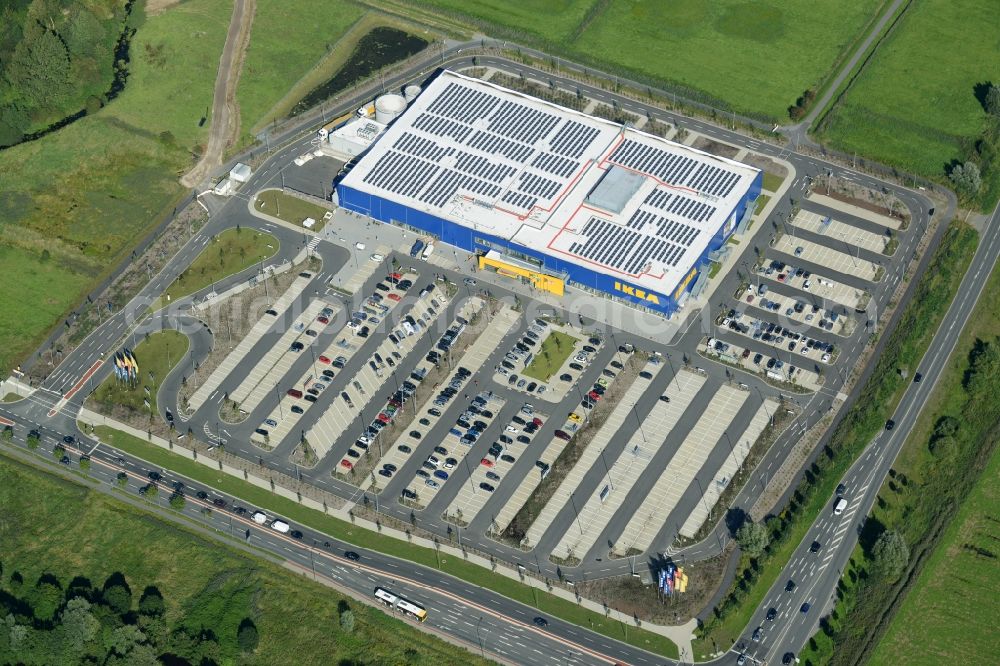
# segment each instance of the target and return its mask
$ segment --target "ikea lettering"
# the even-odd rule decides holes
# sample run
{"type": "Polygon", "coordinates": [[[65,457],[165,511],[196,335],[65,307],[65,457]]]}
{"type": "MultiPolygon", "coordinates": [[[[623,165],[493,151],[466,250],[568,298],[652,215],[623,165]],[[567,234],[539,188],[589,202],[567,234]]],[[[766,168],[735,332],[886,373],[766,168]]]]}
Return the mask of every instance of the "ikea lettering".
{"type": "Polygon", "coordinates": [[[658,305],[660,304],[659,297],[653,293],[646,292],[633,286],[615,281],[614,286],[615,289],[629,296],[646,301],[652,304],[658,305]]]}

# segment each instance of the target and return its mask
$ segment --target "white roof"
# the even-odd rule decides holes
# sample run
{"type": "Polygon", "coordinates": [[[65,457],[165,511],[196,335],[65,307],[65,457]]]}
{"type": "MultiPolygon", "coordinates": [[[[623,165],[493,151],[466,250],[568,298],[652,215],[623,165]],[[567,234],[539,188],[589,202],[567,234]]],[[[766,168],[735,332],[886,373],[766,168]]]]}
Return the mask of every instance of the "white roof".
{"type": "Polygon", "coordinates": [[[234,180],[240,182],[246,182],[250,177],[252,173],[251,167],[244,163],[237,163],[230,172],[229,176],[234,180]]]}
{"type": "Polygon", "coordinates": [[[355,117],[329,133],[328,139],[331,143],[338,139],[350,142],[367,148],[380,134],[387,126],[368,117],[355,117]]]}
{"type": "Polygon", "coordinates": [[[759,172],[755,168],[446,70],[433,79],[343,180],[342,184],[526,246],[659,293],[670,293],[689,271],[717,231],[725,224],[759,172]]]}

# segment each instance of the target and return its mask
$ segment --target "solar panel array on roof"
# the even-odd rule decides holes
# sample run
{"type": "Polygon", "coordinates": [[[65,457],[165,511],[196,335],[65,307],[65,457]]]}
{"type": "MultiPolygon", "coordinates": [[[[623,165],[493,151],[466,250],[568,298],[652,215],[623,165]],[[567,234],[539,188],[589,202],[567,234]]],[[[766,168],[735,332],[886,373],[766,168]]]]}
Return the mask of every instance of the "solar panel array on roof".
{"type": "Polygon", "coordinates": [[[533,146],[538,140],[547,135],[559,121],[559,117],[526,106],[512,101],[508,100],[503,102],[496,112],[490,119],[489,127],[490,131],[505,135],[513,139],[533,146]]]}
{"type": "Polygon", "coordinates": [[[551,149],[553,153],[569,156],[574,159],[580,158],[600,132],[596,129],[575,121],[567,121],[551,140],[551,149]]]}
{"type": "Polygon", "coordinates": [[[704,163],[700,163],[692,158],[672,153],[632,140],[625,140],[609,157],[610,161],[653,175],[665,183],[682,185],[713,196],[724,197],[730,193],[740,179],[740,175],[732,171],[704,163]]]}
{"type": "Polygon", "coordinates": [[[440,167],[415,157],[390,150],[381,157],[375,167],[365,176],[364,181],[373,185],[407,197],[415,197],[432,177],[437,173],[440,167]]]}
{"type": "Polygon", "coordinates": [[[592,215],[579,233],[587,239],[583,242],[573,242],[569,248],[570,252],[586,259],[615,269],[626,274],[635,275],[649,269],[652,261],[674,267],[684,253],[684,247],[667,241],[662,238],[641,234],[625,226],[619,225],[592,215]]]}

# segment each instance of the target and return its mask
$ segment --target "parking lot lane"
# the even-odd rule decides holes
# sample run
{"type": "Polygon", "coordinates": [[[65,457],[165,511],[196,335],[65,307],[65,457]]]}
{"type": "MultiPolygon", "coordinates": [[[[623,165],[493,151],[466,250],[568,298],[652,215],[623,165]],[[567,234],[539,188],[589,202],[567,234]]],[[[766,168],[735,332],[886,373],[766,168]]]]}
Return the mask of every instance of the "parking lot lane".
{"type": "MultiPolygon", "coordinates": [[[[607,454],[598,461],[598,465],[609,464],[595,492],[587,498],[578,498],[574,523],[566,531],[551,553],[556,557],[581,559],[595,546],[612,517],[622,508],[641,475],[660,472],[650,465],[706,380],[705,376],[682,368],[663,392],[669,401],[657,399],[643,419],[641,426],[634,431],[617,458],[612,464],[607,454]]],[[[641,502],[641,498],[632,497],[628,507],[641,502]]]]}
{"type": "Polygon", "coordinates": [[[886,246],[890,237],[884,234],[880,234],[848,224],[836,218],[803,209],[800,209],[792,221],[792,227],[833,239],[841,239],[847,243],[871,252],[882,253],[886,246]]]}
{"type": "MultiPolygon", "coordinates": [[[[710,481],[705,482],[703,500],[697,503],[681,527],[680,535],[689,538],[695,536],[708,517],[721,495],[743,463],[755,443],[760,436],[779,407],[777,401],[769,399],[760,404],[744,431],[738,437],[730,434],[732,447],[710,481]]],[[[724,437],[727,445],[731,442],[724,437]]]]}
{"type": "Polygon", "coordinates": [[[601,454],[614,438],[623,430],[631,431],[635,426],[627,426],[625,422],[630,421],[634,424],[636,420],[633,410],[636,404],[662,369],[662,364],[647,363],[644,369],[654,375],[652,380],[639,378],[632,384],[582,451],[577,462],[564,478],[548,502],[539,513],[526,534],[529,543],[537,545],[546,533],[561,510],[570,503],[586,473],[599,461],[601,454]]]}
{"type": "Polygon", "coordinates": [[[619,556],[631,552],[644,552],[648,550],[657,534],[675,508],[687,488],[695,483],[695,477],[716,446],[729,446],[724,436],[740,409],[750,396],[749,392],[727,385],[721,385],[713,396],[708,407],[692,428],[640,506],[615,542],[613,549],[619,556]]]}
{"type": "Polygon", "coordinates": [[[198,389],[193,393],[188,402],[188,411],[193,412],[197,411],[226,378],[247,358],[253,356],[253,350],[269,330],[283,320],[286,310],[296,301],[312,278],[300,277],[296,278],[281,296],[272,304],[271,309],[279,314],[275,316],[265,314],[257,321],[246,335],[215,369],[198,389]]]}
{"type": "Polygon", "coordinates": [[[775,250],[830,269],[835,272],[853,276],[860,279],[872,282],[876,281],[879,276],[879,265],[859,255],[854,247],[839,239],[831,239],[831,245],[838,244],[841,249],[836,249],[807,240],[785,234],[772,245],[775,250]],[[851,250],[850,255],[846,250],[851,250]]]}

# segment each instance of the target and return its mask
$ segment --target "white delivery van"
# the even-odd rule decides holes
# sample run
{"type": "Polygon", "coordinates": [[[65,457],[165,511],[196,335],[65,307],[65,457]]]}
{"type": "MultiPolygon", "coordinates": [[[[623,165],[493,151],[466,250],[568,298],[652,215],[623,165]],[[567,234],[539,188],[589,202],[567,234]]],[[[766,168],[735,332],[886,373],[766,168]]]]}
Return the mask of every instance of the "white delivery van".
{"type": "Polygon", "coordinates": [[[290,528],[288,523],[280,520],[274,520],[271,525],[272,529],[281,533],[288,533],[290,528]]]}
{"type": "Polygon", "coordinates": [[[267,516],[263,512],[257,511],[252,514],[251,518],[254,522],[261,525],[265,524],[267,520],[267,516]]]}
{"type": "Polygon", "coordinates": [[[433,252],[434,250],[434,243],[428,243],[422,252],[421,259],[426,261],[433,252]]]}
{"type": "Polygon", "coordinates": [[[847,501],[844,497],[839,497],[836,501],[834,505],[834,515],[841,515],[847,507],[847,501]]]}

